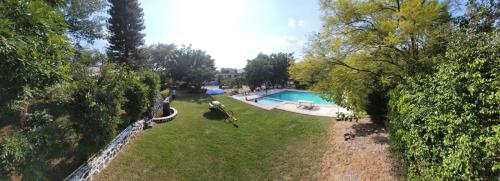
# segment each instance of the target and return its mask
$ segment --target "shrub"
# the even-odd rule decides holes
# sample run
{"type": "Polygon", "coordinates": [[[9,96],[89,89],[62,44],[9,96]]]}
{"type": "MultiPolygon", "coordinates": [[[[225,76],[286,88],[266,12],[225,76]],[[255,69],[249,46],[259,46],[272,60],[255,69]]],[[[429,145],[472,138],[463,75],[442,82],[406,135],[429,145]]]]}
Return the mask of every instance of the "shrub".
{"type": "Polygon", "coordinates": [[[437,69],[436,73],[429,75],[420,75],[407,79],[405,84],[397,87],[390,95],[390,118],[389,129],[391,133],[391,147],[407,164],[408,179],[455,180],[485,180],[492,179],[500,174],[500,110],[500,53],[500,31],[491,33],[455,33],[450,40],[445,57],[437,57],[436,61],[443,62],[437,69]]]}
{"type": "Polygon", "coordinates": [[[147,86],[147,95],[148,103],[152,103],[155,100],[157,92],[159,91],[160,87],[160,79],[159,75],[153,72],[145,72],[143,78],[142,82],[147,86]]]}
{"type": "Polygon", "coordinates": [[[25,129],[12,135],[5,137],[2,144],[0,146],[0,173],[4,173],[6,175],[13,172],[22,175],[24,180],[39,180],[42,178],[42,174],[50,168],[50,159],[56,157],[60,153],[64,151],[61,144],[64,138],[64,134],[63,130],[59,128],[50,115],[48,115],[46,111],[37,111],[29,116],[27,122],[25,129]]]}
{"type": "Polygon", "coordinates": [[[76,74],[74,85],[73,98],[70,104],[70,113],[73,129],[82,136],[81,137],[78,149],[81,155],[85,157],[99,149],[115,137],[120,119],[121,107],[126,99],[123,96],[124,85],[128,81],[125,73],[118,69],[112,64],[104,64],[101,73],[99,77],[93,77],[83,69],[83,71],[76,74]]]}
{"type": "Polygon", "coordinates": [[[164,99],[169,96],[170,92],[170,89],[166,89],[160,92],[160,93],[163,99],[164,99]]]}
{"type": "MultiPolygon", "coordinates": [[[[127,100],[125,101],[124,105],[124,109],[127,113],[128,117],[128,120],[133,122],[139,119],[146,108],[148,103],[149,102],[147,97],[148,91],[145,85],[138,81],[131,81],[129,83],[125,89],[125,96],[127,100]]],[[[124,122],[126,123],[122,126],[124,127],[128,126],[128,122],[124,122]]]]}

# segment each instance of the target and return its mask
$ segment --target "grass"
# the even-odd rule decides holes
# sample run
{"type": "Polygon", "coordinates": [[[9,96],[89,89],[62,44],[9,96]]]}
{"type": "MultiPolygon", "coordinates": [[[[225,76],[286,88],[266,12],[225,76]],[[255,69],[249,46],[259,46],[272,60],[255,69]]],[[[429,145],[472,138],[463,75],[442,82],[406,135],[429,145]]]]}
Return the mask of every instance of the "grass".
{"type": "Polygon", "coordinates": [[[327,129],[333,121],[327,118],[302,115],[278,110],[267,111],[238,101],[224,95],[214,97],[225,104],[227,108],[233,111],[238,119],[238,129],[223,121],[223,115],[210,113],[207,104],[210,98],[198,96],[180,96],[171,105],[179,111],[177,118],[171,122],[158,125],[139,134],[114,160],[97,178],[97,180],[241,180],[300,179],[315,180],[320,174],[320,162],[323,155],[327,129]]]}

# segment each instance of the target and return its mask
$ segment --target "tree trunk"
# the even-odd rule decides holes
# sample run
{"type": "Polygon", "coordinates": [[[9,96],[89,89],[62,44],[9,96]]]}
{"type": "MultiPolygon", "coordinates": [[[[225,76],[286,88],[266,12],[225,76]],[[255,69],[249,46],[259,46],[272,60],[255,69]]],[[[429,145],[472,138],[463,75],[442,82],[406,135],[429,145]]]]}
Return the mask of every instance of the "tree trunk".
{"type": "Polygon", "coordinates": [[[19,113],[19,122],[21,127],[24,127],[27,119],[27,115],[29,106],[29,103],[26,99],[22,104],[22,106],[19,113]]]}

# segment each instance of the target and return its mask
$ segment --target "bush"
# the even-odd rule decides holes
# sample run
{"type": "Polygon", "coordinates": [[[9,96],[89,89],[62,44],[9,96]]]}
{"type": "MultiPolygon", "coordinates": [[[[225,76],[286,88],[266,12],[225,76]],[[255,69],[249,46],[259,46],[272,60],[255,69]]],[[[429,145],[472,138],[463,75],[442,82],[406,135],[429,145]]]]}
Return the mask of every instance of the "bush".
{"type": "Polygon", "coordinates": [[[498,178],[500,171],[500,108],[500,53],[500,31],[492,33],[455,33],[450,40],[445,57],[439,57],[435,59],[443,63],[437,69],[436,73],[429,75],[420,75],[407,79],[405,84],[397,87],[390,95],[390,117],[389,129],[391,133],[391,147],[407,164],[408,179],[455,180],[485,180],[498,178]]]}
{"type": "Polygon", "coordinates": [[[169,96],[170,92],[170,89],[166,89],[160,92],[160,93],[163,99],[164,99],[169,96]]]}
{"type": "Polygon", "coordinates": [[[72,124],[75,131],[81,135],[78,151],[85,157],[96,151],[106,144],[115,137],[120,120],[121,108],[125,100],[123,95],[125,83],[129,82],[126,75],[123,71],[118,69],[112,64],[104,64],[101,73],[99,77],[93,77],[83,69],[83,71],[78,73],[78,77],[74,77],[75,81],[74,84],[73,99],[69,106],[71,106],[70,113],[72,124]]]}
{"type": "MultiPolygon", "coordinates": [[[[147,87],[143,84],[141,82],[135,81],[131,81],[127,86],[125,90],[125,96],[127,100],[124,104],[124,109],[127,113],[128,117],[128,120],[133,122],[139,119],[144,111],[145,111],[147,106],[149,102],[147,97],[148,93],[147,87]]],[[[122,125],[124,127],[128,126],[129,121],[122,125]]]]}
{"type": "Polygon", "coordinates": [[[143,78],[142,82],[147,86],[147,95],[148,103],[153,103],[156,97],[156,95],[160,88],[160,76],[153,72],[145,72],[143,78]]]}
{"type": "Polygon", "coordinates": [[[27,124],[24,130],[4,138],[3,142],[0,146],[0,172],[6,175],[13,172],[22,175],[24,180],[41,180],[42,174],[50,168],[50,159],[53,158],[58,157],[59,153],[64,152],[63,145],[61,144],[64,139],[64,133],[62,129],[57,126],[50,115],[48,115],[46,111],[36,111],[28,117],[27,124]]]}

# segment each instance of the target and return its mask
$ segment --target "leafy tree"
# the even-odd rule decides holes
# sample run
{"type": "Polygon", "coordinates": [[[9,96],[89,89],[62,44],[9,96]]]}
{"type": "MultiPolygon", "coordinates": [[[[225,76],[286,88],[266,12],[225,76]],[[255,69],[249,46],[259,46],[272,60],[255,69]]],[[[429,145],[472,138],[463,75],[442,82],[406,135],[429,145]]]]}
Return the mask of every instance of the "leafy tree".
{"type": "Polygon", "coordinates": [[[143,49],[145,60],[145,64],[146,68],[152,70],[156,72],[163,73],[162,76],[164,78],[171,75],[165,75],[165,74],[169,68],[174,66],[172,58],[174,54],[177,49],[177,46],[173,44],[165,44],[159,43],[157,44],[151,45],[143,49]]]}
{"type": "Polygon", "coordinates": [[[284,85],[288,82],[288,71],[289,67],[294,61],[293,54],[289,53],[280,53],[267,55],[260,53],[252,60],[247,60],[247,64],[245,68],[245,77],[249,84],[251,89],[260,86],[265,83],[277,84],[284,85]]]}
{"type": "Polygon", "coordinates": [[[290,66],[294,61],[293,54],[291,53],[279,53],[275,54],[271,54],[269,58],[270,58],[272,69],[272,78],[270,79],[271,83],[276,84],[282,85],[283,87],[287,83],[289,78],[288,69],[290,66]]]}
{"type": "Polygon", "coordinates": [[[195,86],[195,90],[200,90],[202,83],[211,79],[212,79],[215,74],[216,70],[213,59],[205,51],[201,50],[192,49],[191,46],[186,47],[184,46],[179,49],[175,51],[171,58],[170,67],[165,67],[166,74],[170,76],[174,81],[182,81],[186,82],[186,85],[191,85],[195,86]]]}
{"type": "Polygon", "coordinates": [[[489,33],[465,32],[459,32],[452,34],[445,56],[438,56],[436,61],[445,62],[438,66],[436,73],[408,78],[405,84],[400,85],[392,92],[390,105],[391,109],[390,121],[391,141],[391,148],[405,160],[409,179],[456,180],[493,180],[498,179],[500,172],[500,160],[498,159],[500,147],[500,98],[500,56],[497,52],[500,48],[500,31],[497,30],[489,33]]]}
{"type": "Polygon", "coordinates": [[[92,49],[92,50],[80,48],[77,47],[75,52],[75,56],[74,57],[76,62],[77,62],[88,67],[95,66],[96,66],[105,62],[106,57],[107,56],[99,51],[100,50],[92,49]]]}
{"type": "Polygon", "coordinates": [[[106,0],[66,0],[64,6],[60,9],[64,15],[66,22],[68,25],[68,29],[67,33],[72,37],[76,46],[79,47],[80,41],[84,41],[88,43],[93,43],[94,40],[98,39],[103,38],[104,17],[102,14],[106,6],[106,0]]]}
{"type": "Polygon", "coordinates": [[[332,83],[320,82],[321,90],[329,94],[329,98],[339,103],[343,102],[349,105],[348,107],[363,109],[367,111],[375,121],[382,121],[387,112],[386,105],[388,100],[387,92],[403,81],[403,77],[415,75],[424,72],[431,72],[434,63],[430,57],[444,52],[445,36],[450,27],[446,4],[435,0],[431,1],[412,0],[404,1],[393,1],[321,0],[321,8],[324,13],[324,18],[325,25],[322,32],[314,37],[311,44],[312,53],[308,56],[313,60],[327,61],[331,66],[327,66],[331,72],[328,76],[332,83]],[[346,80],[354,81],[348,84],[346,80]]]}
{"type": "Polygon", "coordinates": [[[59,1],[54,1],[52,4],[47,1],[37,0],[6,0],[0,2],[0,59],[2,62],[0,68],[1,73],[0,78],[0,108],[15,100],[20,100],[16,107],[20,106],[21,112],[21,124],[23,124],[28,107],[30,97],[39,91],[64,79],[67,75],[65,61],[70,56],[72,49],[65,34],[67,27],[65,23],[64,17],[57,8],[59,1]]]}
{"type": "Polygon", "coordinates": [[[466,10],[464,15],[457,18],[456,17],[456,21],[460,27],[480,32],[487,32],[492,31],[500,26],[500,1],[480,0],[468,0],[466,3],[466,10]]]}
{"type": "Polygon", "coordinates": [[[260,53],[259,53],[256,58],[255,58],[251,60],[247,60],[247,64],[245,68],[245,77],[249,85],[252,90],[259,86],[260,86],[268,81],[270,81],[273,74],[272,72],[273,68],[270,62],[270,57],[267,55],[260,53]]]}
{"type": "Polygon", "coordinates": [[[110,18],[108,21],[108,29],[110,33],[109,42],[110,46],[108,48],[108,56],[112,61],[126,64],[133,69],[137,69],[140,67],[141,55],[139,47],[144,44],[144,35],[140,32],[145,28],[144,24],[142,8],[141,9],[138,0],[109,0],[110,6],[111,6],[109,10],[110,18]]]}

